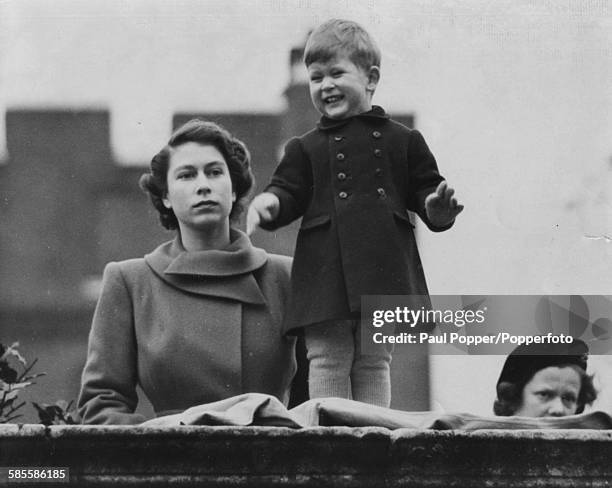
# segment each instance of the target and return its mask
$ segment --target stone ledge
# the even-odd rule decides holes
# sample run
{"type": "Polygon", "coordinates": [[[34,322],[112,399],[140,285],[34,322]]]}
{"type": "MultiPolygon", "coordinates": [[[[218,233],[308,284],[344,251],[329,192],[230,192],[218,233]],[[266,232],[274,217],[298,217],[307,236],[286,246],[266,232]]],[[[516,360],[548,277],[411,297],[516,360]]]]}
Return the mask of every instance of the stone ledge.
{"type": "Polygon", "coordinates": [[[382,428],[317,427],[296,430],[274,427],[209,427],[191,426],[167,428],[72,426],[0,425],[0,467],[69,467],[71,486],[168,486],[257,487],[477,487],[612,487],[612,431],[574,430],[481,431],[469,433],[455,431],[389,430],[382,428]]]}

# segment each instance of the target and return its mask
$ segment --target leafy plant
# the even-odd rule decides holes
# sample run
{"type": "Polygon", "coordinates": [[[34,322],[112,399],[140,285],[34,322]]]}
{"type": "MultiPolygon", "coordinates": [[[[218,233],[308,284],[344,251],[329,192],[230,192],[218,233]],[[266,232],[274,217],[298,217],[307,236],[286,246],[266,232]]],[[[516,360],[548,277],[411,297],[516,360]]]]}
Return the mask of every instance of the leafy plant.
{"type": "Polygon", "coordinates": [[[41,423],[45,425],[73,425],[79,423],[77,414],[73,406],[73,401],[69,402],[61,400],[53,404],[40,404],[33,402],[31,403],[37,411],[41,423]]]}
{"type": "Polygon", "coordinates": [[[22,416],[18,411],[25,405],[25,401],[19,401],[19,395],[26,388],[35,384],[33,380],[45,374],[46,373],[30,373],[37,361],[36,359],[32,362],[28,364],[26,360],[20,353],[18,349],[19,343],[15,342],[10,346],[5,346],[0,343],[0,423],[8,423],[22,416]]]}

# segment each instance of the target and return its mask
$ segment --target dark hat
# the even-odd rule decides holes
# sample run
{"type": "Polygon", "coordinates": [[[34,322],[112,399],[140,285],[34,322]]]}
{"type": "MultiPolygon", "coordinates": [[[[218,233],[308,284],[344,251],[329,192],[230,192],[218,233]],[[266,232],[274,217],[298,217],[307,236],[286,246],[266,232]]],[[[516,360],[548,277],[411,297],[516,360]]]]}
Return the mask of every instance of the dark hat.
{"type": "Polygon", "coordinates": [[[548,367],[566,365],[575,365],[586,371],[588,355],[588,347],[584,342],[575,338],[571,344],[533,343],[526,345],[520,345],[509,354],[502,369],[497,383],[506,382],[512,383],[522,387],[539,371],[548,367]]]}

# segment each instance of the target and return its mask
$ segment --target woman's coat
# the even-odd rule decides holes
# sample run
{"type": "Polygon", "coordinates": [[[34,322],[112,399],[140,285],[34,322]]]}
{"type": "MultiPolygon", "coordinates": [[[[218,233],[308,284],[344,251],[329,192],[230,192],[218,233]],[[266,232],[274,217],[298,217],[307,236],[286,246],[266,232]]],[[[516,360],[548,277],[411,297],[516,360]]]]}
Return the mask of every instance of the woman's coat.
{"type": "Polygon", "coordinates": [[[84,423],[117,424],[138,424],[146,419],[134,413],[137,404],[136,385],[140,384],[158,414],[180,411],[199,404],[213,402],[246,392],[268,393],[287,403],[290,384],[295,371],[294,340],[282,337],[281,324],[289,288],[290,258],[272,255],[253,247],[245,234],[232,230],[233,243],[227,249],[185,253],[178,239],[162,245],[143,258],[108,264],[104,273],[101,295],[94,315],[89,341],[88,359],[83,374],[78,408],[84,423]]]}

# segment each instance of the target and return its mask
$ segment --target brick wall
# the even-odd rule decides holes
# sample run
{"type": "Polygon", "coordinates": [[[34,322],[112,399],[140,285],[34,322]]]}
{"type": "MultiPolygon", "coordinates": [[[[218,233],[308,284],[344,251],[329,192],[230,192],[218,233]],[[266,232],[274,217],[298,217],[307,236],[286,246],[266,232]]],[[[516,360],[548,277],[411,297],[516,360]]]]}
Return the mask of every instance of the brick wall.
{"type": "Polygon", "coordinates": [[[0,426],[0,467],[67,467],[70,471],[69,483],[56,486],[119,486],[298,487],[438,487],[442,488],[457,487],[607,487],[612,485],[612,433],[608,431],[483,431],[471,433],[401,429],[330,427],[300,429],[248,427],[187,427],[158,429],[135,427],[70,427],[16,426],[0,426]]]}

